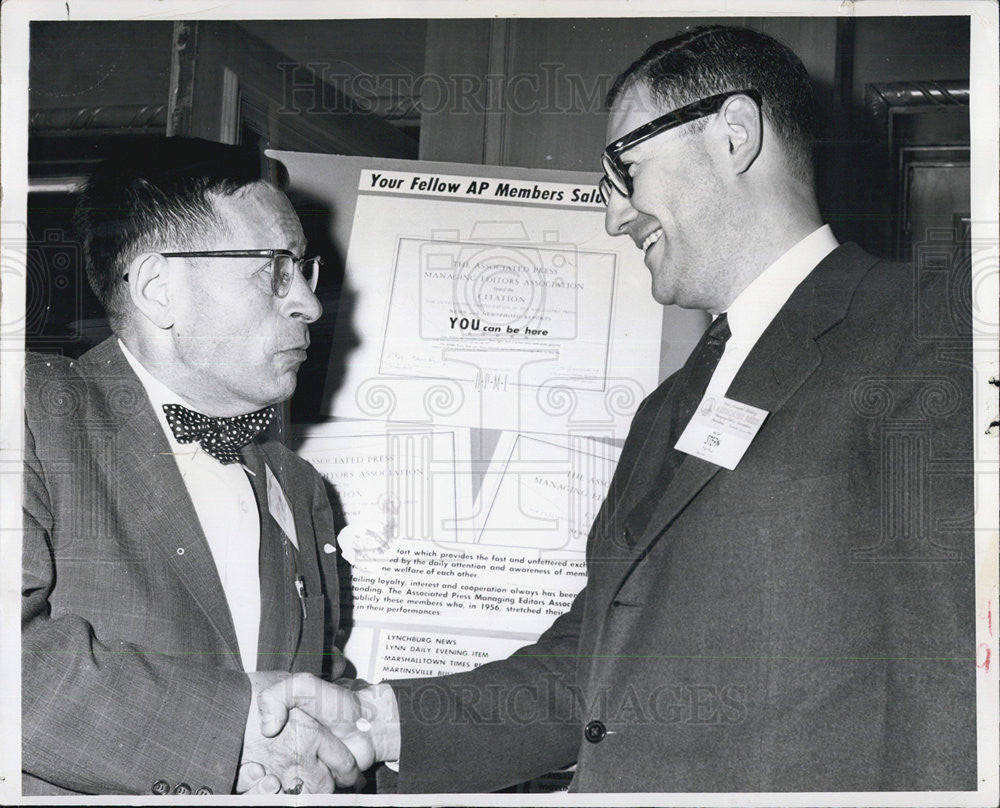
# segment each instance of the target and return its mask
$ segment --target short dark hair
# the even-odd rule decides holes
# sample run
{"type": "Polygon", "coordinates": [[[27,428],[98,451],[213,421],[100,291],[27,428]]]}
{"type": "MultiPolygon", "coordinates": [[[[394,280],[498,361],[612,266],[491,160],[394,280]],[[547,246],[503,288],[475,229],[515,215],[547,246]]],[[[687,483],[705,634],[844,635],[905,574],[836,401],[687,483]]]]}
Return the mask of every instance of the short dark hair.
{"type": "Polygon", "coordinates": [[[223,144],[195,138],[166,137],[151,144],[144,142],[141,148],[123,148],[97,166],[80,193],[74,220],[82,238],[88,278],[93,291],[102,304],[115,331],[128,321],[128,291],[121,281],[131,260],[142,251],[168,248],[181,249],[226,230],[226,223],[219,219],[208,194],[231,195],[243,187],[265,179],[265,165],[257,149],[223,144]]]}
{"type": "Polygon", "coordinates": [[[608,92],[607,103],[610,108],[621,94],[637,84],[644,84],[655,98],[666,105],[679,106],[709,95],[746,89],[757,89],[763,98],[762,111],[783,143],[793,172],[800,178],[811,182],[813,177],[812,144],[815,133],[815,101],[808,73],[794,52],[770,36],[750,29],[717,25],[696,27],[652,45],[618,77],[608,92]]]}

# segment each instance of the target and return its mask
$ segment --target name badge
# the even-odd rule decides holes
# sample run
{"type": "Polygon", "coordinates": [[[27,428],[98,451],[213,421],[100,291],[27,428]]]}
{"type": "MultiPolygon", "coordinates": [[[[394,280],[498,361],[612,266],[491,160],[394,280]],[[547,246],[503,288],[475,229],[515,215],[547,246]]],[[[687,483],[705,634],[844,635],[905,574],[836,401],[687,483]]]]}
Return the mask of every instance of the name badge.
{"type": "Polygon", "coordinates": [[[735,469],[768,415],[768,411],[721,396],[706,394],[676,444],[676,449],[713,463],[729,470],[735,469]]]}
{"type": "Polygon", "coordinates": [[[268,503],[270,514],[294,546],[298,550],[297,536],[293,516],[288,502],[279,483],[269,467],[265,466],[268,503]]]}

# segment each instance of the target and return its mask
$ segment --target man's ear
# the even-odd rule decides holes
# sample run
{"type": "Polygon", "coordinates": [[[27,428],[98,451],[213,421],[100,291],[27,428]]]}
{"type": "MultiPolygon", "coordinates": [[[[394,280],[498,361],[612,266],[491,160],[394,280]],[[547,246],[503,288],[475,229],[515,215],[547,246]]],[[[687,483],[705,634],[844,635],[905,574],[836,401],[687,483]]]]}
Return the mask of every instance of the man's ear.
{"type": "Polygon", "coordinates": [[[724,128],[722,133],[726,139],[730,166],[735,174],[742,174],[753,164],[761,150],[763,134],[761,112],[757,104],[745,95],[735,95],[726,101],[720,111],[720,119],[724,128]]]}
{"type": "Polygon", "coordinates": [[[136,309],[159,328],[166,329],[173,325],[168,285],[170,265],[167,259],[158,253],[145,252],[136,256],[129,266],[128,277],[129,295],[136,309]]]}

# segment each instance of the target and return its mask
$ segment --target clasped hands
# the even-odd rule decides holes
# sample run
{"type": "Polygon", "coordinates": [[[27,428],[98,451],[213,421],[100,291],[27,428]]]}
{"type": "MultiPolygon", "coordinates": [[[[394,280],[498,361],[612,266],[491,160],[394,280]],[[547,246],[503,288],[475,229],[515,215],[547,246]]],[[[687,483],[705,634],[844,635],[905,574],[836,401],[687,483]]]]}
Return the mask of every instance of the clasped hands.
{"type": "Polygon", "coordinates": [[[356,690],[325,682],[310,674],[285,674],[273,672],[249,673],[252,693],[236,787],[237,793],[332,793],[335,787],[358,788],[364,781],[361,773],[379,760],[397,760],[399,744],[398,716],[394,694],[388,685],[375,685],[356,690]]]}

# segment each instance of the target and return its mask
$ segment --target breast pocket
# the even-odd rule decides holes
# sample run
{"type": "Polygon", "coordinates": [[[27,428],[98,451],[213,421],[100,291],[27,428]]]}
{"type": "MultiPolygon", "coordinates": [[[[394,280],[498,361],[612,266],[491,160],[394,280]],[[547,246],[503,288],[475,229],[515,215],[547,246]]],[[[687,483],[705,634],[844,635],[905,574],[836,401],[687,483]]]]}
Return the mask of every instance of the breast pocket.
{"type": "Polygon", "coordinates": [[[322,593],[318,595],[310,596],[301,599],[301,603],[304,622],[308,623],[319,620],[321,621],[325,616],[326,598],[322,593]]]}

